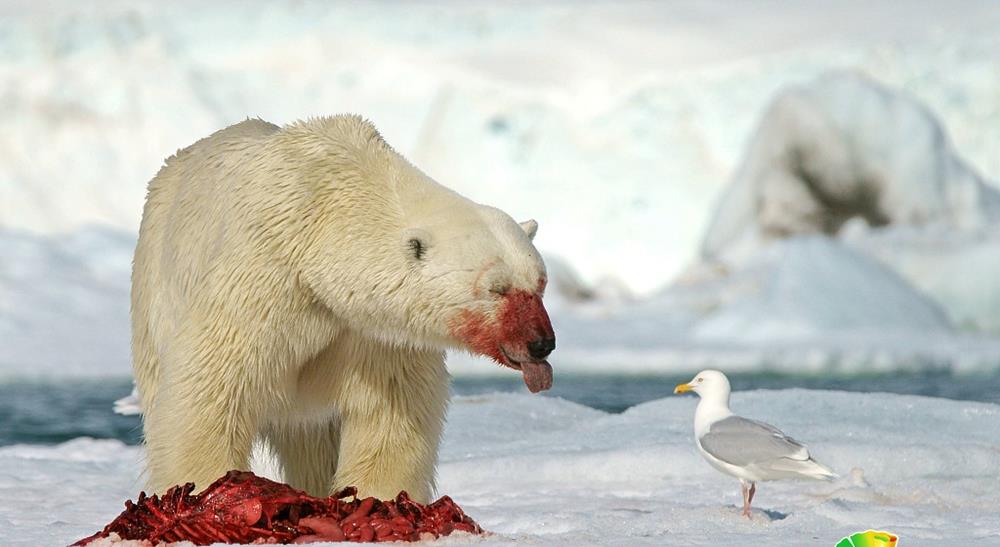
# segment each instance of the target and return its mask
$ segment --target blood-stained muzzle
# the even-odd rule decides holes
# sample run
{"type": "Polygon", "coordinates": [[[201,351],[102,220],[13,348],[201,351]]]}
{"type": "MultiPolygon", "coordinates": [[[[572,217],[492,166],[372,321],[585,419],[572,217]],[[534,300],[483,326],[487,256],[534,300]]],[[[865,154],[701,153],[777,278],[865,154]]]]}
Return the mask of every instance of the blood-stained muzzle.
{"type": "Polygon", "coordinates": [[[545,359],[555,347],[555,337],[550,321],[539,294],[515,288],[504,295],[495,319],[491,320],[481,313],[463,311],[453,326],[453,334],[468,345],[472,351],[489,356],[499,363],[522,372],[525,383],[532,393],[547,390],[552,386],[552,368],[545,359]]]}
{"type": "Polygon", "coordinates": [[[522,344],[525,355],[529,352],[528,345],[539,340],[550,340],[553,348],[555,343],[555,336],[547,313],[538,294],[519,289],[510,291],[503,298],[503,303],[497,318],[500,331],[500,342],[512,345],[522,344]]]}

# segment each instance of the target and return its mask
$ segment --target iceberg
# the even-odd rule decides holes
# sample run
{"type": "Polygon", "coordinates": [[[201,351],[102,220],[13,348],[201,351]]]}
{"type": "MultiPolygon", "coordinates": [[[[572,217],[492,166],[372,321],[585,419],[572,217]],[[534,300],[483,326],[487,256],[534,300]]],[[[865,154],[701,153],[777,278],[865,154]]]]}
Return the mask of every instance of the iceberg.
{"type": "Polygon", "coordinates": [[[702,241],[699,262],[687,272],[692,277],[746,262],[770,242],[805,234],[827,234],[883,262],[940,304],[954,324],[969,330],[1000,332],[1000,228],[1000,188],[977,172],[957,153],[940,121],[924,104],[900,90],[892,89],[856,72],[831,72],[801,86],[792,86],[778,94],[764,113],[733,178],[716,207],[702,241]]]}

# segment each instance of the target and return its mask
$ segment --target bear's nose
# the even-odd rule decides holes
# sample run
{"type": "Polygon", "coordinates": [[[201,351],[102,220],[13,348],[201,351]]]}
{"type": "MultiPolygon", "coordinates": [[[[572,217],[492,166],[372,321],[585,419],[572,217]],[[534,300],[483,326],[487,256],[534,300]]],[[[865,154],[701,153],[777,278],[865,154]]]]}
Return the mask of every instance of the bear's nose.
{"type": "Polygon", "coordinates": [[[544,359],[555,349],[555,338],[551,337],[544,338],[541,338],[528,343],[528,350],[531,357],[537,359],[544,359]]]}

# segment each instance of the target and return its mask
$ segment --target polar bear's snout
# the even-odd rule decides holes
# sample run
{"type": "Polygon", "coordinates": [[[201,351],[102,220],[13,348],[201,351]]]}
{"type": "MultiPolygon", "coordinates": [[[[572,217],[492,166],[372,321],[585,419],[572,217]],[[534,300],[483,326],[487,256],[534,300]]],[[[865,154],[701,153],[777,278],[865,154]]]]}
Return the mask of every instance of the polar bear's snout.
{"type": "Polygon", "coordinates": [[[538,359],[545,359],[555,348],[555,338],[554,337],[544,337],[528,343],[528,351],[531,357],[538,359]]]}
{"type": "Polygon", "coordinates": [[[552,384],[552,368],[546,360],[556,346],[555,334],[539,293],[521,289],[515,289],[505,293],[494,318],[482,313],[465,310],[461,312],[452,326],[452,333],[474,352],[491,357],[498,363],[521,372],[526,385],[533,392],[548,390],[552,384]]]}

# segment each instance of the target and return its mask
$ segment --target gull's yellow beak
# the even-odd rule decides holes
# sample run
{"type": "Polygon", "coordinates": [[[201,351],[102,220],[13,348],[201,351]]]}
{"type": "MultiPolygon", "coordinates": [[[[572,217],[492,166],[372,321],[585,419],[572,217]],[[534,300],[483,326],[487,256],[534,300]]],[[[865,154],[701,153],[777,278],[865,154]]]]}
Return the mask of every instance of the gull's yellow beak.
{"type": "Polygon", "coordinates": [[[676,386],[673,394],[680,394],[691,391],[692,388],[690,384],[684,383],[676,386]]]}

